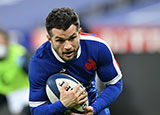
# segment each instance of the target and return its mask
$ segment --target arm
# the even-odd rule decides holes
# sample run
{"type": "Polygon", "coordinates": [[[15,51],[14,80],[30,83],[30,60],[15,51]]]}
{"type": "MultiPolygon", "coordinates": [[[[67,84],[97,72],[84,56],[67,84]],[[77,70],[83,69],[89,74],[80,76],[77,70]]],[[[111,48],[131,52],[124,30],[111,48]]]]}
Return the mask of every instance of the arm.
{"type": "Polygon", "coordinates": [[[68,109],[60,102],[62,101],[58,101],[52,104],[48,104],[49,101],[46,94],[46,84],[47,76],[50,76],[47,73],[45,68],[42,67],[47,67],[43,65],[43,66],[35,60],[31,59],[29,66],[29,77],[30,87],[29,104],[31,109],[31,113],[34,115],[44,115],[60,114],[66,111],[68,109]]]}
{"type": "Polygon", "coordinates": [[[95,114],[99,112],[103,109],[110,106],[117,98],[120,94],[122,91],[122,79],[120,80],[115,84],[113,85],[106,86],[104,89],[93,104],[90,106],[92,106],[94,110],[94,114],[95,114]]]}
{"type": "Polygon", "coordinates": [[[46,65],[44,69],[42,65],[41,67],[39,62],[39,64],[34,63],[36,62],[31,60],[31,62],[29,68],[29,75],[30,87],[30,91],[29,104],[31,108],[31,113],[34,115],[52,115],[54,114],[58,115],[62,114],[68,109],[72,108],[77,105],[83,103],[88,99],[84,97],[88,96],[87,95],[87,92],[82,95],[81,95],[85,90],[85,88],[83,88],[80,90],[79,91],[80,86],[79,84],[73,88],[74,89],[70,91],[66,91],[68,84],[66,83],[63,85],[60,91],[60,100],[52,104],[48,104],[49,101],[46,94],[46,80],[47,80],[46,76],[48,76],[45,71],[46,65]]]}
{"type": "Polygon", "coordinates": [[[98,48],[98,59],[97,72],[98,76],[100,79],[105,85],[106,86],[99,96],[97,97],[95,102],[90,106],[92,106],[94,110],[94,114],[98,113],[99,112],[105,108],[110,106],[117,98],[122,91],[122,75],[119,66],[114,57],[111,50],[110,49],[107,45],[108,44],[100,44],[98,48]]]}
{"type": "MultiPolygon", "coordinates": [[[[122,79],[120,80],[114,85],[110,85],[105,87],[104,89],[93,104],[90,106],[86,107],[86,113],[82,115],[93,115],[93,114],[95,115],[100,112],[103,108],[105,108],[109,106],[114,102],[121,92],[122,90],[122,79]]],[[[73,113],[70,115],[80,115],[82,114],[73,113]]]]}
{"type": "Polygon", "coordinates": [[[58,101],[52,104],[50,103],[48,104],[49,101],[47,96],[46,93],[46,83],[48,75],[47,67],[42,64],[44,63],[38,60],[33,57],[31,58],[29,65],[29,80],[30,86],[29,103],[30,109],[32,114],[35,115],[47,115],[60,114],[66,111],[68,109],[60,102],[62,101],[58,101]]]}
{"type": "Polygon", "coordinates": [[[31,113],[34,115],[45,115],[43,114],[48,115],[58,114],[62,114],[68,109],[60,102],[62,101],[58,101],[53,104],[45,104],[47,105],[43,104],[36,107],[31,107],[31,104],[30,107],[31,113]]]}
{"type": "Polygon", "coordinates": [[[36,107],[31,107],[31,110],[32,114],[39,115],[49,115],[58,114],[58,115],[62,114],[68,109],[72,108],[77,105],[80,104],[85,103],[83,102],[87,101],[87,98],[84,98],[87,96],[87,92],[85,92],[82,96],[82,94],[85,90],[85,88],[83,88],[80,90],[79,91],[80,85],[81,84],[79,84],[73,88],[74,89],[70,91],[66,91],[67,86],[68,86],[66,82],[62,87],[60,91],[60,100],[52,104],[45,105],[43,104],[36,107]]]}

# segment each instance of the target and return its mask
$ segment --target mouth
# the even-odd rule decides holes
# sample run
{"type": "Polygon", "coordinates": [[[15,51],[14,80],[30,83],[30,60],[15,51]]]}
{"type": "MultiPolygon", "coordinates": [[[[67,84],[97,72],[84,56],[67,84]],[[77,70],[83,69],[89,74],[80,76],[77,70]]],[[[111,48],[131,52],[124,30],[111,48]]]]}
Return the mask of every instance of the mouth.
{"type": "Polygon", "coordinates": [[[64,52],[64,55],[67,57],[71,57],[73,55],[74,51],[70,51],[68,52],[64,52]]]}

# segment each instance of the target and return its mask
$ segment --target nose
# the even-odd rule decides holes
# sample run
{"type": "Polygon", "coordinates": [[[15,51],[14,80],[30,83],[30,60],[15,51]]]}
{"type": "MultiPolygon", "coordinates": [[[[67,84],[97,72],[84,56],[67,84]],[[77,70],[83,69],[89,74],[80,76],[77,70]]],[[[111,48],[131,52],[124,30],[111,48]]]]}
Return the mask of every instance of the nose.
{"type": "Polygon", "coordinates": [[[70,50],[72,46],[70,41],[65,41],[64,48],[66,50],[70,50]]]}

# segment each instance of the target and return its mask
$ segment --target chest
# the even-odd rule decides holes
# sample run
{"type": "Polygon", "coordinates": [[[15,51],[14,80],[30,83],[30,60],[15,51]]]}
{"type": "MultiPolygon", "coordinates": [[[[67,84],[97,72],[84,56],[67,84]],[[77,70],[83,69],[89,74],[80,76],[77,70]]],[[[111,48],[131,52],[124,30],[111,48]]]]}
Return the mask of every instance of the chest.
{"type": "Polygon", "coordinates": [[[81,83],[86,84],[86,85],[91,83],[91,80],[92,82],[95,78],[95,75],[97,67],[96,65],[96,61],[90,57],[91,58],[84,57],[86,58],[81,57],[75,61],[72,62],[68,62],[61,65],[62,69],[63,70],[67,72],[81,82],[81,83]]]}

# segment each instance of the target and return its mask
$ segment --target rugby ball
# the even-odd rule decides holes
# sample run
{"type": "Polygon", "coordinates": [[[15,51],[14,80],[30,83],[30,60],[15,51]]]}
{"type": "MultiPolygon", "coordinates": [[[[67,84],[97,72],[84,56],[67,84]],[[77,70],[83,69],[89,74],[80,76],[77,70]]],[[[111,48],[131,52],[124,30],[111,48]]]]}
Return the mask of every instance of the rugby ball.
{"type": "MultiPolygon", "coordinates": [[[[52,103],[53,103],[59,100],[60,96],[60,90],[62,86],[65,82],[68,82],[68,86],[66,90],[68,91],[73,89],[77,84],[81,84],[80,89],[83,88],[83,85],[77,80],[71,76],[67,74],[61,73],[56,73],[58,74],[54,74],[49,77],[46,84],[46,92],[48,97],[51,102],[52,103]]],[[[89,105],[88,101],[86,101],[86,102],[80,105],[75,106],[73,109],[71,109],[72,112],[83,113],[85,111],[85,107],[89,105]]]]}

